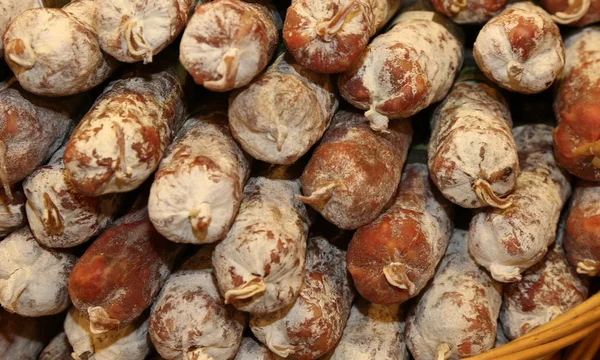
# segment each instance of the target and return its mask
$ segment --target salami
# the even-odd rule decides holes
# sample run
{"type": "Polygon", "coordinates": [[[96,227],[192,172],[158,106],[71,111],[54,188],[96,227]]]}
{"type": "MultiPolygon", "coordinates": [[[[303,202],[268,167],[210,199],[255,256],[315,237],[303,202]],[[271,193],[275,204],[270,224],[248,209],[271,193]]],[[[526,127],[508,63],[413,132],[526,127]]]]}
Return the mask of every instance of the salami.
{"type": "Polygon", "coordinates": [[[349,244],[347,256],[348,269],[360,294],[374,304],[388,304],[401,303],[417,295],[434,275],[436,266],[442,258],[447,247],[452,230],[450,203],[439,194],[430,180],[426,164],[409,164],[404,171],[398,192],[391,207],[371,223],[357,230],[349,244]]]}
{"type": "Polygon", "coordinates": [[[600,21],[600,0],[580,0],[576,1],[560,0],[541,0],[540,3],[543,8],[549,13],[554,21],[561,24],[580,27],[600,21]]]}
{"type": "Polygon", "coordinates": [[[376,133],[369,126],[369,120],[360,114],[340,110],[334,117],[332,126],[328,129],[307,165],[301,178],[304,196],[297,197],[302,201],[311,206],[330,222],[343,229],[355,229],[367,224],[376,218],[393,197],[400,181],[402,170],[412,138],[412,128],[409,120],[395,122],[389,128],[389,132],[385,134],[376,133]]]}
{"type": "Polygon", "coordinates": [[[245,187],[239,212],[234,223],[225,240],[217,246],[213,255],[213,265],[219,288],[226,304],[231,304],[243,311],[261,314],[278,311],[294,303],[302,287],[304,272],[306,241],[310,222],[305,206],[294,196],[300,194],[300,181],[296,179],[287,180],[258,176],[250,179],[245,187]]]}
{"type": "Polygon", "coordinates": [[[274,54],[278,43],[278,31],[282,25],[281,17],[269,0],[250,1],[236,0],[215,0],[198,6],[185,31],[180,44],[180,61],[192,76],[197,84],[201,85],[210,90],[224,92],[247,85],[265,68],[274,54]]]}
{"type": "Polygon", "coordinates": [[[478,208],[488,206],[503,208],[510,206],[510,200],[505,197],[515,190],[519,168],[516,145],[511,133],[512,121],[508,105],[498,90],[484,82],[474,80],[458,81],[443,103],[437,108],[432,120],[432,133],[428,148],[428,164],[432,179],[438,188],[447,199],[462,207],[469,208],[478,208]]]}
{"type": "Polygon", "coordinates": [[[408,118],[433,103],[442,100],[451,88],[453,80],[461,66],[463,57],[461,43],[449,21],[432,12],[426,11],[410,11],[402,14],[394,19],[390,30],[374,39],[351,68],[340,76],[338,83],[341,95],[354,106],[366,111],[365,115],[370,120],[372,129],[380,131],[387,129],[389,119],[408,118]]]}
{"type": "Polygon", "coordinates": [[[507,0],[432,0],[431,2],[436,11],[448,17],[458,24],[481,24],[485,23],[503,9],[507,5],[507,0]]]}
{"type": "Polygon", "coordinates": [[[286,53],[282,53],[268,69],[248,86],[233,93],[230,98],[229,118],[232,134],[245,150],[256,159],[275,164],[292,164],[303,155],[320,139],[327,128],[338,106],[338,102],[331,76],[317,74],[299,66],[286,53]]]}
{"type": "Polygon", "coordinates": [[[519,152],[520,173],[517,179],[517,188],[512,197],[512,205],[506,209],[486,209],[474,215],[470,225],[469,244],[470,251],[476,262],[488,269],[495,280],[508,283],[521,280],[521,273],[541,260],[556,236],[556,228],[561,210],[570,194],[571,189],[568,176],[557,167],[552,151],[551,126],[539,124],[519,126],[512,131],[519,152]]]}
{"type": "Polygon", "coordinates": [[[22,191],[20,185],[16,189],[12,190],[11,196],[14,198],[11,200],[4,191],[5,190],[0,189],[0,238],[4,237],[14,230],[21,228],[26,224],[27,220],[25,213],[25,203],[26,199],[22,191]]]}
{"type": "Polygon", "coordinates": [[[33,318],[22,317],[18,315],[10,313],[0,308],[0,360],[38,360],[38,356],[43,349],[48,340],[53,336],[54,327],[47,317],[33,318]]]}
{"type": "Polygon", "coordinates": [[[3,38],[5,57],[8,64],[20,83],[27,91],[44,96],[64,96],[84,92],[104,82],[116,68],[118,62],[101,51],[93,21],[95,0],[78,0],[61,9],[44,8],[27,10],[23,12],[12,21],[4,33],[3,38]]]}
{"type": "Polygon", "coordinates": [[[286,308],[270,314],[262,315],[252,315],[250,322],[251,329],[255,336],[273,352],[282,357],[303,360],[315,359],[333,349],[335,345],[341,337],[349,315],[354,294],[350,280],[345,269],[345,253],[330,243],[324,237],[313,237],[307,244],[306,268],[303,287],[295,303],[286,308]]]}
{"type": "Polygon", "coordinates": [[[250,160],[233,139],[228,126],[226,113],[218,111],[206,114],[197,113],[189,118],[172,144],[166,152],[152,185],[148,206],[150,219],[157,230],[171,241],[198,244],[215,242],[223,239],[229,230],[239,209],[243,188],[249,174],[250,160]]]}
{"type": "Polygon", "coordinates": [[[281,360],[282,358],[277,355],[273,353],[265,346],[251,337],[243,337],[240,347],[234,360],[281,360]]]}
{"type": "Polygon", "coordinates": [[[579,274],[583,274],[591,276],[597,276],[600,272],[600,234],[597,229],[598,219],[600,219],[600,188],[596,183],[585,181],[580,181],[576,186],[569,211],[563,243],[566,254],[566,258],[579,274]]]}
{"type": "Polygon", "coordinates": [[[408,314],[406,329],[406,339],[408,347],[416,360],[445,359],[458,359],[477,355],[493,348],[496,341],[497,320],[502,302],[502,289],[501,284],[493,280],[489,274],[475,263],[468,251],[467,231],[455,229],[447,251],[439,266],[434,279],[424,291],[418,301],[408,314]]]}
{"type": "Polygon", "coordinates": [[[600,181],[600,157],[595,155],[600,153],[600,130],[596,124],[600,123],[600,108],[597,99],[600,94],[600,28],[589,27],[565,39],[566,53],[566,61],[565,66],[559,78],[560,82],[553,106],[558,125],[553,134],[555,150],[555,155],[559,164],[577,177],[592,181],[600,181]]]}
{"type": "Polygon", "coordinates": [[[104,232],[87,250],[74,267],[68,282],[70,296],[75,306],[90,322],[90,331],[95,334],[101,334],[111,330],[120,329],[131,323],[143,313],[153,302],[173,268],[180,246],[168,241],[155,230],[147,217],[146,210],[142,209],[128,215],[120,221],[119,225],[104,232]]]}
{"type": "Polygon", "coordinates": [[[73,352],[72,348],[65,333],[61,331],[61,333],[54,337],[50,342],[44,349],[40,355],[38,360],[71,360],[73,359],[71,355],[73,352]]]}
{"type": "Polygon", "coordinates": [[[102,49],[119,61],[129,63],[142,61],[146,64],[153,61],[153,57],[173,42],[182,31],[198,0],[96,0],[96,7],[95,20],[99,41],[102,49]]]}
{"type": "Polygon", "coordinates": [[[401,0],[327,0],[323,1],[307,0],[293,1],[287,12],[283,30],[283,38],[288,50],[300,65],[319,73],[337,73],[345,71],[357,60],[373,35],[384,26],[389,19],[397,12],[401,5],[401,0]]]}
{"type": "Polygon", "coordinates": [[[110,84],[75,129],[67,145],[63,158],[69,179],[76,190],[87,196],[97,196],[109,193],[130,191],[138,187],[155,171],[165,150],[183,123],[185,110],[182,87],[178,79],[168,70],[153,71],[133,72],[110,84]]]}
{"type": "Polygon", "coordinates": [[[478,34],[473,50],[474,57],[479,67],[487,77],[506,89],[526,94],[538,93],[550,87],[560,72],[565,62],[564,49],[559,30],[548,14],[541,8],[530,2],[521,2],[509,6],[485,25],[478,34]]]}

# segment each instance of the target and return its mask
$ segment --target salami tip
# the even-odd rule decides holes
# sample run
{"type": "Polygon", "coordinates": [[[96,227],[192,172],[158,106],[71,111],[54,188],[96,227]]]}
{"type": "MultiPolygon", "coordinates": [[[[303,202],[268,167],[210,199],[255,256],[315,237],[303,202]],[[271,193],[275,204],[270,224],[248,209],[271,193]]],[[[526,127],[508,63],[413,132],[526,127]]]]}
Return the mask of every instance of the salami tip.
{"type": "Polygon", "coordinates": [[[90,332],[96,335],[106,333],[109,329],[113,329],[118,328],[119,324],[120,324],[118,320],[112,319],[104,308],[99,306],[94,307],[88,307],[88,313],[90,324],[90,332]]]}
{"type": "Polygon", "coordinates": [[[48,193],[46,191],[43,196],[44,212],[42,220],[44,227],[45,231],[50,235],[61,236],[64,231],[64,224],[61,216],[59,211],[57,207],[51,199],[48,193]]]}
{"type": "Polygon", "coordinates": [[[197,207],[191,210],[189,214],[190,223],[192,227],[195,231],[203,233],[207,231],[212,221],[212,209],[210,203],[202,203],[197,207]]]}
{"type": "Polygon", "coordinates": [[[0,182],[3,188],[5,193],[9,200],[15,200],[11,190],[10,185],[8,178],[7,167],[7,147],[5,143],[0,139],[0,182]]]}
{"type": "Polygon", "coordinates": [[[144,64],[151,63],[153,59],[153,49],[148,43],[143,36],[143,27],[139,26],[136,27],[137,23],[136,21],[129,21],[125,26],[125,37],[128,49],[131,54],[135,56],[142,56],[144,64]]]}
{"type": "Polygon", "coordinates": [[[192,350],[185,353],[185,355],[184,359],[187,360],[213,360],[213,358],[207,355],[205,352],[204,348],[200,347],[192,350]]]}
{"type": "Polygon", "coordinates": [[[408,290],[410,294],[414,294],[415,290],[415,286],[413,282],[409,279],[407,274],[405,265],[401,263],[391,263],[383,268],[383,272],[386,279],[391,285],[404,290],[408,290]]]}
{"type": "Polygon", "coordinates": [[[490,272],[493,278],[498,281],[505,283],[510,283],[519,281],[523,278],[520,273],[520,269],[517,267],[501,265],[493,263],[490,267],[490,272]]]}
{"type": "Polygon", "coordinates": [[[449,344],[443,343],[438,346],[435,360],[444,360],[446,359],[446,355],[450,350],[449,344]]]}
{"type": "Polygon", "coordinates": [[[234,289],[227,291],[224,296],[225,298],[225,304],[229,304],[237,300],[241,300],[250,298],[258,294],[264,293],[266,289],[266,286],[263,279],[257,277],[250,281],[245,284],[242,288],[234,289]]]}
{"type": "Polygon", "coordinates": [[[237,76],[240,64],[240,51],[238,48],[232,47],[224,53],[218,66],[216,72],[221,77],[217,80],[204,81],[204,86],[208,89],[216,91],[221,91],[235,87],[235,80],[237,76]]]}
{"type": "Polygon", "coordinates": [[[316,208],[320,208],[324,207],[331,197],[332,197],[333,193],[340,184],[335,183],[331,183],[324,186],[312,192],[313,193],[309,196],[296,195],[296,198],[304,203],[312,206],[316,208]]]}
{"type": "Polygon", "coordinates": [[[338,11],[330,20],[322,21],[317,24],[316,31],[317,35],[321,37],[324,41],[328,42],[332,41],[334,37],[340,30],[353,10],[358,6],[358,0],[348,1],[345,6],[338,10],[338,11]]]}
{"type": "Polygon", "coordinates": [[[592,277],[597,275],[600,271],[600,262],[589,259],[584,260],[577,263],[577,273],[590,276],[592,277]]]}
{"type": "Polygon", "coordinates": [[[26,70],[33,68],[36,62],[36,57],[34,52],[29,43],[24,41],[21,39],[16,39],[9,41],[5,48],[5,53],[10,60],[26,70]]]}
{"type": "Polygon", "coordinates": [[[565,25],[570,24],[581,19],[588,11],[591,3],[591,0],[572,1],[568,1],[568,7],[563,11],[557,12],[551,15],[552,20],[559,24],[565,25]]]}
{"type": "Polygon", "coordinates": [[[288,346],[281,346],[276,344],[277,340],[273,339],[272,333],[268,332],[266,336],[266,340],[265,342],[268,348],[274,353],[279,356],[283,358],[287,358],[289,355],[294,353],[295,351],[295,347],[290,345],[288,346]]]}
{"type": "Polygon", "coordinates": [[[490,206],[501,209],[506,209],[512,206],[513,202],[511,197],[509,196],[505,198],[498,197],[494,192],[491,186],[487,181],[482,179],[478,179],[473,186],[473,190],[479,199],[480,200],[490,206]]]}
{"type": "Polygon", "coordinates": [[[450,9],[452,12],[457,13],[459,12],[467,6],[467,0],[453,0],[450,9]]]}
{"type": "Polygon", "coordinates": [[[385,116],[379,113],[375,110],[375,106],[374,105],[365,113],[365,117],[370,121],[371,128],[375,131],[383,132],[387,132],[388,125],[389,121],[388,117],[385,116]]]}

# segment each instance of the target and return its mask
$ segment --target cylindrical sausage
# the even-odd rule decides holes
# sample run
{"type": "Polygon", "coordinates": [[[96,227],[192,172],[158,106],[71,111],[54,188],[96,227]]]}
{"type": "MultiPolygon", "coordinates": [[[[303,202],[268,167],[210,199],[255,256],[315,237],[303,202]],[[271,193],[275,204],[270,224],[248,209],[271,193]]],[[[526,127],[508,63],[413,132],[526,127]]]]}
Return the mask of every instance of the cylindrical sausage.
{"type": "Polygon", "coordinates": [[[580,27],[600,21],[600,0],[541,0],[540,3],[543,8],[549,13],[554,21],[561,24],[580,27]]]}
{"type": "Polygon", "coordinates": [[[372,223],[357,230],[349,244],[347,256],[348,269],[360,294],[372,303],[385,304],[401,303],[417,295],[434,275],[436,266],[442,258],[447,247],[452,231],[452,222],[450,212],[450,203],[441,196],[431,181],[425,164],[408,164],[404,172],[397,195],[392,206],[372,223]]]}
{"type": "Polygon", "coordinates": [[[65,332],[61,332],[61,333],[54,337],[50,342],[44,349],[40,355],[38,360],[71,360],[73,359],[71,355],[73,353],[73,349],[70,344],[66,335],[65,332]]]}
{"type": "Polygon", "coordinates": [[[508,0],[432,0],[431,2],[436,11],[448,17],[458,24],[482,24],[488,21],[506,6],[508,0]]]}
{"type": "Polygon", "coordinates": [[[19,184],[19,186],[12,189],[12,200],[7,196],[3,189],[0,189],[0,238],[1,238],[9,234],[9,233],[22,227],[26,224],[27,220],[25,212],[25,203],[26,199],[19,184]]]}
{"type": "Polygon", "coordinates": [[[412,128],[409,120],[395,122],[389,128],[389,133],[376,133],[369,126],[369,121],[361,114],[340,110],[334,117],[332,126],[328,129],[305,169],[301,178],[304,196],[297,197],[303,202],[310,205],[329,221],[343,229],[355,229],[367,224],[376,218],[393,197],[400,181],[402,170],[412,138],[412,128]]]}

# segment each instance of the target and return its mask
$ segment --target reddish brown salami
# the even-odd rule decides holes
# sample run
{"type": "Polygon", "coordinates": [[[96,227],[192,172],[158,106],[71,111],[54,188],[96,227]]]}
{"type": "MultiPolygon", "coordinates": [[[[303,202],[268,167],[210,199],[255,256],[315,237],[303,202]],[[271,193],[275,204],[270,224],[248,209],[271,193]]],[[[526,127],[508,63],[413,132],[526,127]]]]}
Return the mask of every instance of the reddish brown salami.
{"type": "Polygon", "coordinates": [[[280,15],[268,0],[251,1],[231,0],[215,0],[198,6],[185,31],[180,44],[180,60],[197,83],[212,91],[227,91],[247,85],[266,67],[275,52],[278,41],[278,30],[282,27],[280,15]]]}
{"type": "Polygon", "coordinates": [[[410,11],[402,14],[393,20],[393,27],[385,33],[376,37],[353,66],[339,78],[340,93],[346,100],[359,109],[368,110],[365,114],[374,130],[385,130],[390,119],[406,118],[420,111],[432,103],[442,100],[451,88],[454,78],[461,66],[463,56],[461,43],[450,29],[449,21],[432,12],[424,11],[410,11]]]}
{"type": "Polygon", "coordinates": [[[50,342],[44,349],[40,355],[38,360],[72,360],[73,349],[68,341],[68,339],[65,333],[61,331],[61,333],[54,337],[50,342]]]}
{"type": "Polygon", "coordinates": [[[442,258],[447,247],[452,231],[450,203],[439,194],[430,180],[427,166],[423,164],[408,164],[404,172],[398,192],[391,207],[370,224],[358,229],[350,242],[347,255],[348,269],[360,294],[372,303],[381,304],[401,303],[417,295],[434,275],[436,266],[442,258]]]}
{"type": "Polygon", "coordinates": [[[264,315],[252,315],[250,323],[251,329],[255,336],[273,352],[279,356],[291,359],[306,360],[315,359],[333,349],[341,336],[350,312],[352,302],[354,295],[350,279],[345,269],[345,252],[337,248],[322,237],[314,237],[308,242],[306,260],[306,268],[303,287],[295,303],[288,307],[273,313],[264,315]]]}
{"type": "Polygon", "coordinates": [[[397,12],[401,5],[401,0],[327,0],[323,1],[307,0],[293,1],[287,12],[283,30],[283,38],[289,51],[300,65],[319,73],[337,73],[345,71],[356,61],[368,43],[370,38],[397,12]]]}
{"type": "Polygon", "coordinates": [[[511,5],[487,23],[478,34],[473,50],[474,57],[479,67],[487,77],[506,89],[526,94],[537,93],[550,87],[561,70],[565,62],[564,48],[558,27],[544,10],[530,2],[522,2],[511,5]]]}
{"type": "Polygon", "coordinates": [[[230,98],[229,117],[232,134],[245,150],[256,159],[275,164],[292,164],[303,155],[320,139],[327,128],[338,106],[338,102],[331,76],[317,74],[302,68],[291,59],[289,55],[282,53],[268,69],[248,86],[232,94],[230,98]]]}
{"type": "Polygon", "coordinates": [[[481,24],[485,23],[505,7],[507,3],[507,0],[432,0],[431,2],[436,11],[448,17],[458,24],[481,24]]]}
{"type": "Polygon", "coordinates": [[[483,82],[470,80],[457,82],[446,99],[437,109],[432,119],[432,133],[428,148],[429,160],[428,164],[432,179],[444,196],[457,205],[467,208],[477,208],[488,206],[503,208],[510,206],[510,200],[505,197],[514,191],[519,169],[516,145],[511,133],[512,121],[508,105],[498,90],[483,82]]]}
{"type": "Polygon", "coordinates": [[[561,0],[541,0],[540,3],[543,8],[549,13],[554,21],[561,24],[580,27],[600,21],[600,0],[581,0],[577,1],[561,0]]]}
{"type": "Polygon", "coordinates": [[[109,193],[130,191],[138,187],[155,171],[165,150],[183,123],[185,110],[182,85],[170,71],[165,71],[131,73],[109,85],[74,131],[67,145],[63,159],[71,182],[77,191],[89,196],[96,196],[109,193]]]}
{"type": "Polygon", "coordinates": [[[333,122],[313,154],[301,178],[304,196],[297,197],[302,201],[321,213],[326,219],[342,229],[354,229],[367,224],[376,218],[393,197],[399,184],[404,163],[413,136],[410,121],[399,121],[391,124],[386,134],[375,133],[369,126],[369,120],[360,114],[340,110],[335,116],[333,122]]]}
{"type": "Polygon", "coordinates": [[[446,254],[440,264],[433,281],[427,287],[407,317],[406,334],[407,344],[415,360],[446,359],[458,359],[477,355],[493,348],[496,341],[497,320],[502,302],[502,285],[493,280],[489,274],[475,263],[468,251],[467,231],[455,229],[446,254]]]}
{"type": "Polygon", "coordinates": [[[521,273],[541,260],[556,236],[556,228],[561,210],[570,194],[571,189],[568,176],[557,167],[552,151],[551,126],[538,124],[521,126],[514,129],[513,133],[519,154],[520,173],[517,179],[517,188],[512,197],[512,205],[506,209],[486,209],[474,215],[470,225],[469,244],[470,251],[476,262],[488,269],[495,280],[503,282],[515,282],[521,280],[521,273]]]}
{"type": "Polygon", "coordinates": [[[279,360],[284,359],[279,356],[273,353],[265,346],[253,338],[249,337],[244,337],[242,341],[239,349],[234,360],[279,360]]]}
{"type": "Polygon", "coordinates": [[[4,190],[0,189],[0,238],[1,238],[7,235],[12,231],[16,230],[22,227],[26,224],[27,220],[25,212],[25,203],[26,199],[19,184],[19,186],[12,190],[12,200],[7,196],[4,190]]]}
{"type": "Polygon", "coordinates": [[[148,205],[150,219],[157,230],[171,241],[182,243],[204,244],[222,240],[229,230],[238,211],[242,195],[243,187],[249,175],[250,161],[231,136],[225,112],[214,112],[206,114],[197,113],[188,119],[162,160],[151,189],[148,205]]]}
{"type": "Polygon", "coordinates": [[[10,313],[0,308],[0,360],[38,360],[38,356],[47,342],[53,336],[52,329],[48,325],[48,317],[32,318],[22,317],[18,315],[10,313]]]}

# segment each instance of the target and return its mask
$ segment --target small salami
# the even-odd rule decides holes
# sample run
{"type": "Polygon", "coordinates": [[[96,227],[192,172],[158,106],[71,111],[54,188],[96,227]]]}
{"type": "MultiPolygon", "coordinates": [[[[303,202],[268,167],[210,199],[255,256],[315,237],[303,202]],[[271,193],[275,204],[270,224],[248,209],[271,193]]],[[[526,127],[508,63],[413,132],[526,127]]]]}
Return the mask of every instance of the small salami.
{"type": "Polygon", "coordinates": [[[600,181],[600,105],[597,100],[600,95],[600,27],[591,27],[582,30],[565,39],[566,53],[566,61],[564,69],[559,77],[560,81],[554,102],[554,112],[557,119],[558,125],[553,134],[556,159],[560,165],[576,176],[586,180],[595,181],[600,181]]]}
{"type": "Polygon", "coordinates": [[[47,317],[26,318],[15,314],[12,314],[0,308],[0,360],[38,360],[38,356],[43,349],[45,345],[55,333],[53,331],[53,325],[50,321],[54,320],[47,317]]]}
{"type": "Polygon", "coordinates": [[[563,243],[566,254],[566,258],[579,274],[583,274],[591,276],[597,276],[600,272],[600,233],[598,229],[600,218],[600,187],[598,183],[583,181],[579,181],[574,191],[567,221],[563,243]]]}
{"type": "Polygon", "coordinates": [[[67,309],[71,305],[67,288],[69,275],[77,260],[76,256],[42,247],[35,240],[28,227],[26,227],[13,233],[0,242],[0,304],[8,311],[22,316],[35,317],[57,314],[67,309]]]}
{"type": "Polygon", "coordinates": [[[180,61],[192,76],[197,84],[201,85],[210,90],[224,92],[247,85],[265,68],[275,53],[278,41],[278,31],[282,25],[281,17],[269,0],[215,0],[198,6],[185,31],[180,44],[180,61]]]}
{"type": "Polygon", "coordinates": [[[408,164],[404,172],[398,192],[391,207],[370,224],[358,229],[350,242],[347,255],[348,269],[360,294],[374,304],[388,304],[401,303],[417,295],[434,275],[436,266],[442,258],[447,247],[452,231],[451,204],[439,194],[430,179],[426,164],[408,164]]]}
{"type": "Polygon", "coordinates": [[[152,346],[148,334],[148,317],[144,316],[133,323],[103,334],[97,334],[90,331],[91,325],[87,318],[73,306],[68,312],[64,324],[64,330],[73,349],[73,359],[78,360],[143,360],[149,355],[152,350],[152,346]]]}
{"type": "Polygon", "coordinates": [[[50,342],[44,349],[40,355],[38,360],[71,360],[73,359],[71,355],[73,353],[73,349],[68,341],[68,339],[65,333],[61,331],[61,333],[54,337],[50,342]]]}
{"type": "Polygon", "coordinates": [[[100,334],[111,330],[120,329],[131,323],[143,313],[152,303],[172,270],[177,256],[181,247],[167,240],[158,233],[147,218],[146,210],[142,209],[128,215],[120,221],[119,225],[108,230],[95,240],[76,264],[69,279],[69,293],[74,304],[90,321],[90,331],[95,334],[100,334]]]}
{"type": "Polygon", "coordinates": [[[489,20],[506,6],[508,0],[432,0],[431,2],[436,11],[448,17],[458,24],[481,24],[485,23],[489,20]]]}
{"type": "Polygon", "coordinates": [[[549,13],[554,21],[560,24],[581,27],[600,21],[600,0],[581,0],[577,1],[561,0],[541,0],[540,3],[543,8],[549,13]]]}
{"type": "Polygon", "coordinates": [[[245,186],[239,213],[225,240],[217,246],[213,255],[213,265],[220,290],[227,304],[232,304],[240,310],[260,314],[275,312],[294,303],[302,286],[304,270],[306,242],[310,221],[305,207],[295,196],[300,194],[300,181],[275,179],[260,176],[251,178],[245,186]]]}
{"type": "Polygon", "coordinates": [[[510,199],[504,198],[515,190],[519,168],[517,150],[511,131],[512,121],[508,105],[498,90],[484,82],[473,80],[457,82],[446,99],[437,109],[432,119],[432,133],[428,148],[428,165],[433,180],[437,187],[447,199],[462,207],[469,208],[477,208],[488,206],[503,208],[510,206],[510,199]]]}
{"type": "Polygon", "coordinates": [[[451,88],[454,78],[461,66],[463,57],[461,41],[454,34],[453,25],[447,20],[433,12],[425,11],[410,11],[402,14],[393,20],[393,27],[385,33],[376,37],[362,54],[358,61],[339,78],[340,93],[346,100],[359,109],[368,110],[365,114],[370,121],[372,129],[380,131],[387,129],[389,119],[408,118],[436,101],[442,100],[451,88]]]}
{"type": "Polygon", "coordinates": [[[131,73],[110,84],[75,129],[67,145],[63,159],[71,182],[77,191],[89,196],[97,196],[109,193],[130,191],[138,187],[155,171],[165,150],[183,123],[185,110],[182,87],[178,79],[166,70],[161,71],[145,71],[131,73]]]}
{"type": "Polygon", "coordinates": [[[296,0],[288,8],[283,30],[283,38],[288,50],[300,65],[319,73],[337,73],[345,71],[355,62],[367,45],[370,39],[397,11],[401,7],[402,0],[296,0]]]}
{"type": "Polygon", "coordinates": [[[513,193],[511,206],[505,209],[486,209],[474,215],[470,225],[469,244],[470,251],[476,262],[488,269],[495,280],[508,283],[520,281],[521,273],[541,260],[556,236],[556,228],[561,210],[571,192],[569,178],[557,167],[552,151],[551,126],[539,124],[521,126],[514,129],[513,134],[519,154],[520,173],[517,179],[517,190],[513,193]]]}
{"type": "Polygon", "coordinates": [[[506,89],[526,94],[538,93],[550,87],[561,70],[565,62],[564,49],[559,30],[548,14],[541,8],[530,2],[520,2],[509,6],[485,25],[478,34],[473,50],[474,57],[479,67],[487,77],[506,89]]]}
{"type": "Polygon", "coordinates": [[[349,315],[354,295],[350,279],[346,272],[345,253],[321,237],[314,237],[308,242],[306,260],[306,268],[303,287],[295,303],[286,308],[270,314],[262,315],[252,315],[250,323],[251,329],[255,336],[273,352],[279,356],[291,359],[306,360],[315,359],[333,349],[336,344],[341,337],[349,315]]]}
{"type": "Polygon", "coordinates": [[[12,190],[12,200],[7,196],[4,190],[0,189],[0,238],[4,237],[14,230],[16,230],[22,227],[26,224],[27,220],[25,212],[25,203],[26,199],[19,184],[17,188],[12,190]]]}
{"type": "Polygon", "coordinates": [[[178,135],[166,152],[151,188],[148,206],[150,219],[157,230],[171,241],[182,243],[204,244],[222,240],[229,230],[239,209],[243,188],[249,174],[250,160],[233,139],[229,129],[226,112],[213,112],[206,114],[197,113],[188,119],[178,135]]]}
{"type": "Polygon", "coordinates": [[[234,360],[279,360],[284,359],[279,356],[271,352],[268,348],[251,337],[243,337],[240,347],[234,360]]]}
{"type": "Polygon", "coordinates": [[[304,196],[297,197],[303,202],[310,205],[329,221],[343,229],[355,229],[367,224],[376,218],[393,197],[400,181],[402,170],[412,138],[412,128],[409,120],[394,122],[385,134],[376,133],[369,126],[369,121],[361,114],[344,111],[340,111],[335,115],[332,126],[328,129],[305,169],[301,179],[304,196]]]}
{"type": "Polygon", "coordinates": [[[455,229],[446,254],[442,260],[433,281],[427,287],[407,317],[406,334],[407,345],[416,360],[447,359],[459,359],[477,355],[494,348],[496,340],[497,320],[502,302],[502,285],[493,280],[489,274],[475,263],[468,251],[467,231],[455,229]]]}
{"type": "Polygon", "coordinates": [[[256,159],[275,164],[292,164],[303,155],[320,139],[327,128],[338,106],[338,99],[335,93],[335,86],[330,75],[320,75],[304,69],[294,62],[287,53],[282,53],[264,74],[255,79],[250,85],[232,94],[230,98],[229,117],[232,134],[245,150],[256,159]]]}

